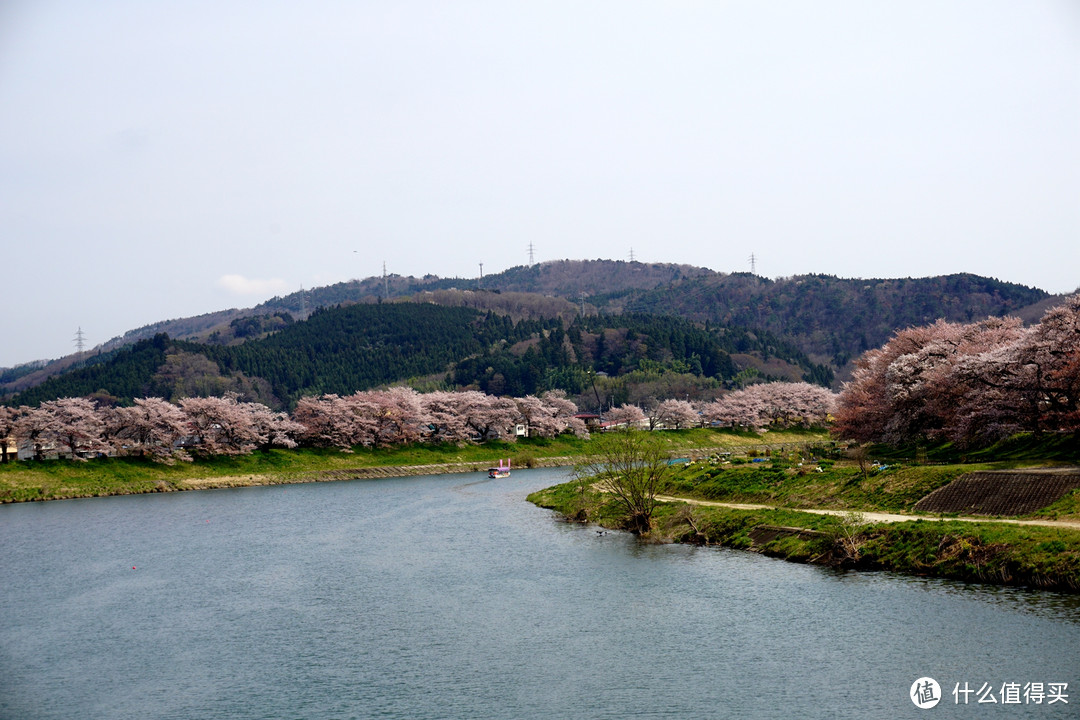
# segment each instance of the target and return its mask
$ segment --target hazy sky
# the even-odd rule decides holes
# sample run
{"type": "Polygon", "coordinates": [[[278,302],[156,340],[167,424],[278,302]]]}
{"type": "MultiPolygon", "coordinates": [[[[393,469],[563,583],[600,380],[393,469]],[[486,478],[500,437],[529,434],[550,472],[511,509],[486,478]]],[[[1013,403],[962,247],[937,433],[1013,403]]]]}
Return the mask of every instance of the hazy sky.
{"type": "Polygon", "coordinates": [[[626,2],[330,2],[98,0],[3,0],[0,4],[0,240],[2,244],[0,366],[71,353],[79,326],[91,346],[149,322],[258,303],[276,294],[381,273],[472,277],[527,263],[530,242],[537,260],[613,258],[688,263],[723,271],[748,271],[751,252],[765,277],[821,272],[844,277],[907,277],[967,271],[1063,293],[1080,287],[1080,4],[1075,0],[626,2]]]}

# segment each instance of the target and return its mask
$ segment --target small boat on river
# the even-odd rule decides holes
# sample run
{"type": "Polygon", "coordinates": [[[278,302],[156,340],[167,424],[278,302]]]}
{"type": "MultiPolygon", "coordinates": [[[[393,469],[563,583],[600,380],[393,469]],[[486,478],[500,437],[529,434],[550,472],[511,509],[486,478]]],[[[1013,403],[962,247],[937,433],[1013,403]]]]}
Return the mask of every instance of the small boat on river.
{"type": "Polygon", "coordinates": [[[510,460],[506,458],[505,465],[503,460],[500,458],[498,466],[492,467],[488,469],[488,478],[502,478],[510,476],[510,460]]]}

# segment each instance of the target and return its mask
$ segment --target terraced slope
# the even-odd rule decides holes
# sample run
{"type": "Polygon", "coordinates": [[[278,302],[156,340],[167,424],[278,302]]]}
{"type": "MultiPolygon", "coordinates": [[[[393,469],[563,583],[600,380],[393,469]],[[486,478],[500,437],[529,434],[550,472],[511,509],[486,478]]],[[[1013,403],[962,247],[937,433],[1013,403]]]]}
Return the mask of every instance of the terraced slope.
{"type": "Polygon", "coordinates": [[[1070,491],[1080,487],[1080,468],[1055,468],[1017,471],[988,471],[971,473],[960,477],[926,496],[914,506],[915,511],[931,513],[958,513],[972,515],[1014,516],[1030,513],[1055,503],[1070,491]]]}

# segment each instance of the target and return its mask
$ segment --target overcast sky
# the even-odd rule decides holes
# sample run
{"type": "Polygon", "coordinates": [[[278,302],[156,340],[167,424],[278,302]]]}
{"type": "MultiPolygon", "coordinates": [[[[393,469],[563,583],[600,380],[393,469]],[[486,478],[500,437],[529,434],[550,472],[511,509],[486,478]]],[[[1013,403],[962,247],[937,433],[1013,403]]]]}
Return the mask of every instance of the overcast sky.
{"type": "Polygon", "coordinates": [[[1074,0],[703,2],[328,2],[96,0],[3,0],[0,5],[0,366],[69,354],[80,326],[90,346],[154,321],[255,304],[277,294],[380,273],[473,277],[527,263],[530,242],[537,260],[614,258],[695,264],[723,272],[748,271],[751,252],[765,277],[821,272],[844,277],[905,277],[970,272],[1063,293],[1080,287],[1080,4],[1074,0]]]}

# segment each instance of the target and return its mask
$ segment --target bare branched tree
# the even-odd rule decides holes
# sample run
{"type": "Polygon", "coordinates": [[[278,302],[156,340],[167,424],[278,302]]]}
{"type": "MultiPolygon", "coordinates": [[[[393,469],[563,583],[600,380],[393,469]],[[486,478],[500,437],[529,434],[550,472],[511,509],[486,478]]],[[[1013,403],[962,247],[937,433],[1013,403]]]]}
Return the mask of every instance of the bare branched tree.
{"type": "Polygon", "coordinates": [[[656,493],[669,469],[667,455],[659,438],[647,431],[628,429],[603,434],[595,438],[593,453],[575,467],[575,475],[580,482],[590,481],[601,491],[613,494],[626,511],[624,528],[638,535],[648,533],[651,527],[652,515],[656,505],[656,493]]]}
{"type": "Polygon", "coordinates": [[[866,541],[865,528],[867,521],[862,513],[853,511],[845,513],[841,518],[839,525],[834,534],[834,551],[841,564],[858,562],[860,558],[862,547],[866,541]]]}

